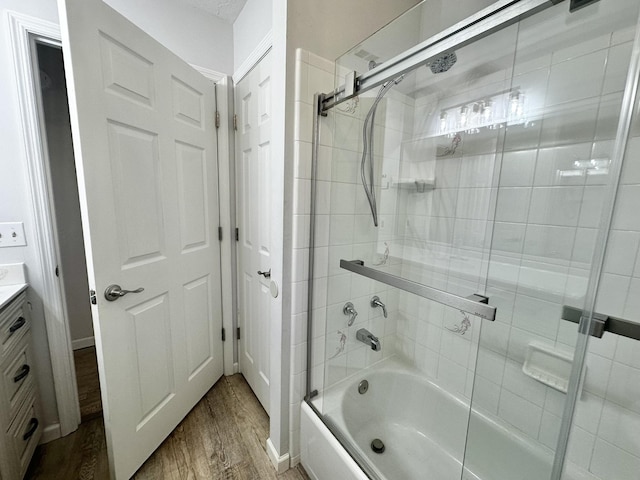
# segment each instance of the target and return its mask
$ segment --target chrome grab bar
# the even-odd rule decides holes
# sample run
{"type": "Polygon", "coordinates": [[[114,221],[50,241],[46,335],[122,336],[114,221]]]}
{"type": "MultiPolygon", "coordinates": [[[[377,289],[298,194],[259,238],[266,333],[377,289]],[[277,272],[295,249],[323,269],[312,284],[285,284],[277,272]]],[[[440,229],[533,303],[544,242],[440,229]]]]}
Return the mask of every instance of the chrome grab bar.
{"type": "MultiPolygon", "coordinates": [[[[605,332],[608,332],[636,340],[640,340],[640,323],[613,317],[597,313],[594,313],[589,334],[597,338],[602,338],[605,332]]],[[[580,309],[564,305],[561,317],[564,320],[579,324],[585,313],[580,309]]]]}
{"type": "Polygon", "coordinates": [[[365,266],[363,261],[359,260],[349,260],[340,259],[340,267],[344,269],[402,290],[451,307],[459,310],[491,321],[495,321],[496,307],[488,305],[488,297],[477,294],[472,295],[468,297],[464,297],[447,292],[412,281],[407,279],[365,266]]]}

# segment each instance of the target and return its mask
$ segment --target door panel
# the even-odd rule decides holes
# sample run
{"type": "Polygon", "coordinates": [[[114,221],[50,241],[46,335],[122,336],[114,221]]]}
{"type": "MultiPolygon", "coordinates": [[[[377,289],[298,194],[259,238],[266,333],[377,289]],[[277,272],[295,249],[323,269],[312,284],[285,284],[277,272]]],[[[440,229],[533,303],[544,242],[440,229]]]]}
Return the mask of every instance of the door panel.
{"type": "Polygon", "coordinates": [[[99,0],[67,0],[61,4],[61,20],[74,143],[90,286],[97,291],[98,304],[92,307],[108,448],[112,478],[129,478],[222,374],[220,255],[217,237],[218,207],[214,86],[207,79],[99,0]],[[131,293],[110,303],[102,294],[109,284],[118,284],[124,289],[145,288],[141,293],[131,293]]]}
{"type": "Polygon", "coordinates": [[[270,160],[271,116],[270,81],[271,77],[270,54],[268,54],[236,85],[236,101],[239,127],[237,156],[238,174],[238,206],[240,231],[239,292],[238,316],[242,334],[239,344],[239,357],[240,369],[265,409],[269,413],[270,356],[269,341],[270,336],[271,308],[270,279],[256,273],[269,271],[271,267],[271,169],[270,160]]]}

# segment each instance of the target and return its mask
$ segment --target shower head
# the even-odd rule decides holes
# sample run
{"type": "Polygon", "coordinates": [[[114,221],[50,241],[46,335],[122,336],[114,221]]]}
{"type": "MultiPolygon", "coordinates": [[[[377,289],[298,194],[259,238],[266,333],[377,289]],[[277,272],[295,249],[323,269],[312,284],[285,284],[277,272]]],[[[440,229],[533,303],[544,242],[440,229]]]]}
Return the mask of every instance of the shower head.
{"type": "Polygon", "coordinates": [[[453,52],[443,54],[432,61],[428,65],[433,74],[437,74],[441,73],[446,72],[457,62],[457,56],[454,50],[453,52]]]}

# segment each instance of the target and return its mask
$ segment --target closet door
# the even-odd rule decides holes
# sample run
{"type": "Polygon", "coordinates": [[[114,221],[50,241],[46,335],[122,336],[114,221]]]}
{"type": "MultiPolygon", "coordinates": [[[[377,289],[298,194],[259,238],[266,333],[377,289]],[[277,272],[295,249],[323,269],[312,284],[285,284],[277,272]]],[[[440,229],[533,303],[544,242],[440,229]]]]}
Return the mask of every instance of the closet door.
{"type": "Polygon", "coordinates": [[[60,3],[63,45],[90,286],[96,293],[92,309],[109,459],[112,479],[129,478],[222,375],[220,252],[217,236],[218,208],[214,86],[190,66],[99,0],[66,0],[60,3]]]}
{"type": "Polygon", "coordinates": [[[238,209],[238,226],[240,224],[238,277],[239,289],[238,321],[241,331],[239,343],[239,358],[240,370],[265,409],[269,414],[270,357],[270,335],[271,315],[270,272],[272,259],[271,236],[271,192],[272,186],[270,157],[271,137],[271,83],[271,55],[267,54],[236,86],[235,102],[238,121],[236,158],[238,209]]]}

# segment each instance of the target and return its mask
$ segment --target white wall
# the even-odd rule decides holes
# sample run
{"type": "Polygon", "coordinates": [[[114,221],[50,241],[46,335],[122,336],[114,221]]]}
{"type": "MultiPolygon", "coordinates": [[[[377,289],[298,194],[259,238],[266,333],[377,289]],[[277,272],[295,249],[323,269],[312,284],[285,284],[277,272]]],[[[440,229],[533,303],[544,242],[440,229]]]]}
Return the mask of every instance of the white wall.
{"type": "Polygon", "coordinates": [[[239,68],[265,36],[271,31],[273,23],[272,16],[273,4],[272,0],[248,0],[233,25],[233,72],[237,71],[239,68]]]}
{"type": "MultiPolygon", "coordinates": [[[[24,262],[27,267],[28,278],[31,285],[30,298],[32,306],[34,349],[37,367],[37,374],[42,400],[44,426],[57,423],[57,407],[55,399],[41,296],[42,284],[34,249],[34,222],[28,195],[28,183],[24,142],[22,136],[20,115],[16,95],[17,89],[6,16],[8,10],[56,23],[58,22],[56,0],[33,0],[26,2],[19,0],[0,0],[1,25],[0,56],[0,102],[3,109],[0,119],[0,144],[2,148],[0,159],[0,222],[15,221],[24,221],[27,247],[0,248],[0,263],[24,262]]],[[[183,5],[175,6],[168,0],[130,2],[125,0],[112,0],[108,3],[145,29],[159,41],[189,62],[220,72],[233,73],[233,49],[232,26],[215,17],[183,5]]]]}
{"type": "Polygon", "coordinates": [[[189,63],[227,74],[233,74],[233,38],[232,25],[217,17],[178,1],[174,0],[105,0],[106,3],[126,17],[180,57],[189,63]]]}

